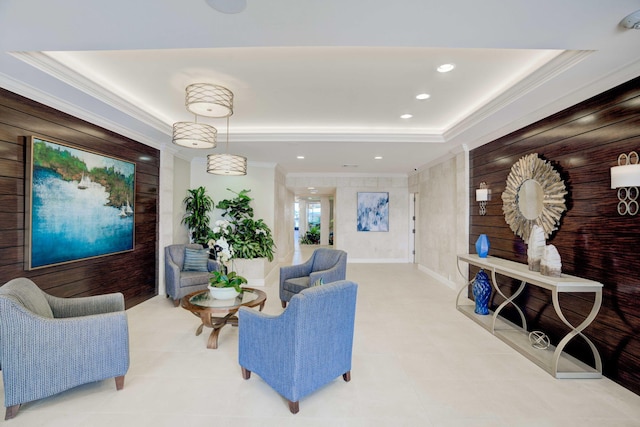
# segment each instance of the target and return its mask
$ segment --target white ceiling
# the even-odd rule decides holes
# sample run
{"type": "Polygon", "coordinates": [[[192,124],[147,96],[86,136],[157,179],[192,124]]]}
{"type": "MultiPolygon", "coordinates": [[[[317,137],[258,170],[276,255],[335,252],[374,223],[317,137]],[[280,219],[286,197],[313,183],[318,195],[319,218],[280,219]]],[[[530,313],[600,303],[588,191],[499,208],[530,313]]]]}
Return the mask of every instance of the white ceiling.
{"type": "Polygon", "coordinates": [[[223,14],[208,6],[206,0],[113,0],[105,3],[82,0],[1,0],[0,5],[0,86],[153,146],[172,151],[186,160],[225,150],[226,121],[222,119],[199,119],[219,129],[219,144],[215,150],[179,149],[171,143],[171,123],[194,120],[184,107],[184,89],[189,83],[206,82],[226,86],[235,93],[234,113],[230,120],[229,152],[248,157],[250,164],[278,164],[288,173],[334,174],[346,173],[407,175],[459,149],[476,147],[640,75],[640,31],[624,29],[618,24],[627,15],[640,9],[640,0],[601,1],[431,0],[247,0],[247,8],[239,14],[223,14]],[[435,68],[446,61],[457,66],[450,74],[438,73],[435,68]],[[426,91],[432,98],[418,102],[415,95],[426,91]],[[413,114],[412,119],[400,119],[403,113],[413,114]]]}

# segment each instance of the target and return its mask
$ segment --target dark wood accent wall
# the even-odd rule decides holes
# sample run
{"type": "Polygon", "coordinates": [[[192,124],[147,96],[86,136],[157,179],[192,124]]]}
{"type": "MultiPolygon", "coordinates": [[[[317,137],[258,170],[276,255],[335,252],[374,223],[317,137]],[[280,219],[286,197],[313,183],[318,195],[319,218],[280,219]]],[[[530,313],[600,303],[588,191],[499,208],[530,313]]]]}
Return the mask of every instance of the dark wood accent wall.
{"type": "Polygon", "coordinates": [[[17,277],[28,277],[49,294],[62,297],[86,296],[121,291],[125,296],[127,308],[133,306],[157,294],[157,242],[160,151],[0,88],[0,284],[17,277]],[[136,163],[135,216],[135,246],[133,251],[29,271],[24,271],[25,189],[25,137],[35,135],[136,163]]]}
{"type": "MultiPolygon", "coordinates": [[[[604,284],[603,303],[597,319],[583,332],[595,343],[603,360],[604,375],[640,395],[640,216],[620,216],[617,212],[617,191],[610,188],[610,168],[617,165],[618,154],[640,151],[640,77],[470,152],[470,202],[471,210],[469,252],[475,253],[474,242],[481,233],[488,234],[491,255],[527,264],[526,244],[510,230],[504,219],[501,196],[511,167],[521,156],[533,153],[552,163],[564,180],[568,190],[567,207],[559,228],[546,242],[556,246],[561,256],[564,273],[599,281],[604,284]],[[484,180],[492,191],[492,200],[488,203],[486,216],[479,215],[474,191],[484,180]]],[[[560,320],[552,308],[550,292],[529,286],[519,300],[532,330],[541,330],[548,334],[555,345],[569,330],[560,320]]],[[[584,295],[562,295],[561,301],[569,321],[576,326],[590,309],[592,299],[584,295]]],[[[589,364],[593,362],[585,342],[578,337],[573,340],[569,352],[589,364]]],[[[514,289],[517,284],[504,277],[498,277],[500,286],[514,289]]],[[[503,301],[496,296],[492,302],[494,308],[503,301]]],[[[471,268],[470,277],[477,271],[471,268]]]]}

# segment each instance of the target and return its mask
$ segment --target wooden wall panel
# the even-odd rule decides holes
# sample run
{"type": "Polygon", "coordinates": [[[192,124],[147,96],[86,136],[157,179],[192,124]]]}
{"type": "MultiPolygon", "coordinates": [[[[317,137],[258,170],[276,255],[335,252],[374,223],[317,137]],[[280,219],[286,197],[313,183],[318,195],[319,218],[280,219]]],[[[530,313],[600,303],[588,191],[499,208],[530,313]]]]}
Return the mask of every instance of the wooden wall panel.
{"type": "Polygon", "coordinates": [[[16,277],[29,277],[44,290],[54,295],[62,297],[86,296],[121,291],[125,296],[126,306],[131,307],[157,294],[157,241],[160,156],[158,150],[2,89],[0,89],[0,284],[16,277]],[[29,271],[24,271],[25,157],[25,137],[31,135],[39,136],[136,163],[135,230],[135,243],[133,251],[29,271]]]}
{"type": "MultiPolygon", "coordinates": [[[[526,244],[511,231],[504,218],[501,197],[511,166],[522,156],[533,153],[552,163],[564,180],[568,190],[567,211],[562,218],[560,227],[546,242],[556,246],[562,258],[564,273],[596,280],[604,284],[602,308],[596,320],[584,331],[594,342],[603,358],[604,374],[634,392],[640,394],[640,273],[637,262],[640,243],[640,217],[621,216],[617,214],[617,192],[610,188],[610,167],[617,165],[618,154],[640,151],[640,77],[618,87],[497,140],[472,150],[470,154],[470,189],[478,188],[481,181],[486,181],[492,192],[492,200],[487,203],[487,216],[479,216],[473,190],[469,200],[471,208],[469,252],[475,253],[474,243],[480,233],[488,234],[491,244],[490,255],[526,263],[526,244]]],[[[524,306],[530,328],[545,331],[555,345],[568,330],[552,309],[550,292],[530,286],[517,300],[524,306]]],[[[592,305],[587,295],[563,295],[561,301],[572,324],[579,324],[592,305]]],[[[587,363],[592,363],[588,348],[577,338],[568,351],[587,363]]],[[[506,294],[516,289],[517,284],[505,277],[498,277],[499,285],[507,289],[506,294]]],[[[494,308],[504,300],[497,295],[491,301],[494,308]]],[[[516,312],[506,315],[516,321],[516,312]]],[[[474,275],[477,270],[472,268],[469,274],[474,275]]]]}

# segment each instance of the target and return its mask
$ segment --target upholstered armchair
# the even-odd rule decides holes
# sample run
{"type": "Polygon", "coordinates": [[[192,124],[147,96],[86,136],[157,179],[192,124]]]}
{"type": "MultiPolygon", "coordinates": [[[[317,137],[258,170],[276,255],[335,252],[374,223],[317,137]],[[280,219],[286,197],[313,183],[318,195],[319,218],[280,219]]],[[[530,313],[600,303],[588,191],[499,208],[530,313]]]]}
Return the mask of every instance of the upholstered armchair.
{"type": "Polygon", "coordinates": [[[4,384],[6,419],[15,417],[21,404],[44,398],[86,383],[115,378],[116,390],[122,389],[125,375],[129,367],[129,341],[127,317],[124,308],[124,299],[121,293],[106,294],[98,296],[74,298],[58,298],[44,292],[28,278],[16,278],[0,287],[0,363],[4,384]]]}
{"type": "Polygon", "coordinates": [[[239,311],[239,361],[244,379],[249,379],[252,371],[258,375],[277,392],[289,401],[289,410],[295,414],[299,409],[299,400],[342,375],[345,381],[350,381],[357,284],[346,280],[308,288],[293,296],[289,305],[282,314],[275,316],[242,307],[239,311]]]}
{"type": "Polygon", "coordinates": [[[280,282],[279,293],[282,306],[284,309],[288,302],[294,295],[316,283],[320,280],[324,283],[328,283],[346,279],[347,252],[326,248],[318,248],[313,253],[311,257],[305,263],[291,266],[284,266],[280,268],[280,282]]]}
{"type": "Polygon", "coordinates": [[[201,290],[206,289],[209,283],[210,272],[219,270],[220,264],[214,260],[208,259],[208,251],[199,244],[176,244],[165,247],[165,283],[167,296],[173,300],[175,307],[179,306],[181,298],[189,293],[201,290]],[[187,248],[193,257],[192,262],[185,263],[187,248]]]}

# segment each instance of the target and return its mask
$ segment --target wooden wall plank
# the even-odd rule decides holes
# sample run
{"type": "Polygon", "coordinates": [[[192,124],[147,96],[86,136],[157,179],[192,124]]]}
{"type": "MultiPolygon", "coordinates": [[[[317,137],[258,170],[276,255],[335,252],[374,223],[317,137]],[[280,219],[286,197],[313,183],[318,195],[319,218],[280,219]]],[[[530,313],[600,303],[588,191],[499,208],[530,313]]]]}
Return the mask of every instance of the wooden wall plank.
{"type": "MultiPolygon", "coordinates": [[[[627,83],[497,140],[472,150],[470,154],[470,189],[478,188],[481,181],[486,181],[492,192],[492,200],[487,203],[487,216],[480,216],[472,193],[469,199],[471,209],[469,251],[475,253],[474,243],[480,233],[488,234],[491,244],[490,255],[526,263],[526,244],[511,231],[504,218],[501,197],[510,168],[521,156],[536,152],[555,166],[564,180],[568,190],[567,211],[562,218],[559,230],[547,241],[556,246],[562,258],[563,272],[604,283],[603,305],[596,320],[585,332],[595,343],[603,359],[605,375],[640,395],[640,311],[636,308],[640,293],[640,275],[637,265],[637,248],[640,244],[640,218],[617,215],[617,191],[610,188],[610,168],[616,165],[618,154],[640,149],[640,77],[627,83]]],[[[524,306],[530,329],[544,330],[556,343],[568,330],[553,310],[548,292],[530,286],[518,299],[524,306]]],[[[561,301],[569,319],[577,324],[590,307],[590,300],[583,295],[563,295],[561,301]]],[[[582,342],[569,346],[569,352],[587,363],[591,363],[588,349],[582,342]]],[[[512,293],[518,284],[507,278],[498,278],[500,285],[512,293]]],[[[495,307],[504,300],[498,295],[490,301],[495,307]]],[[[516,321],[518,314],[506,312],[516,321]]],[[[477,271],[470,268],[470,275],[477,271]]]]}

